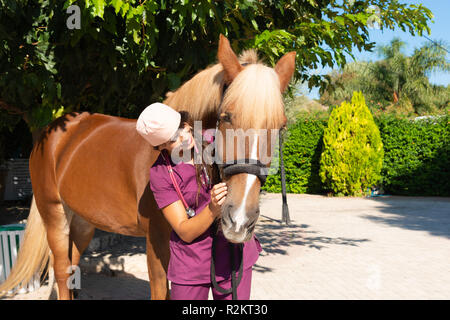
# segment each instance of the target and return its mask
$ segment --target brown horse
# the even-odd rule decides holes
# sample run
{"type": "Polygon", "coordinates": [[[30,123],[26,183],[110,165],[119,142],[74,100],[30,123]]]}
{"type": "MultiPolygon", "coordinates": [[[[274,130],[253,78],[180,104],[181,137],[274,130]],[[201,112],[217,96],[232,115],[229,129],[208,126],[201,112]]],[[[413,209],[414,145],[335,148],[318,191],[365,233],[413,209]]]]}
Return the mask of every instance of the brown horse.
{"type": "MultiPolygon", "coordinates": [[[[63,115],[47,126],[34,146],[30,156],[30,173],[33,190],[33,197],[24,240],[15,265],[8,279],[0,287],[0,296],[15,287],[27,283],[36,272],[43,272],[48,264],[52,265],[60,299],[72,299],[72,293],[67,284],[73,266],[78,265],[80,258],[93,236],[95,228],[131,236],[146,237],[146,248],[151,294],[151,299],[168,299],[169,295],[166,273],[169,259],[169,237],[171,228],[158,208],[149,186],[149,169],[159,155],[135,130],[136,120],[99,114],[84,112],[63,115]]],[[[225,36],[220,36],[218,55],[219,63],[200,72],[174,92],[169,94],[164,102],[176,109],[188,111],[194,119],[201,120],[204,128],[216,127],[217,114],[221,114],[218,131],[222,132],[227,128],[280,128],[285,122],[281,93],[286,87],[294,71],[295,53],[289,53],[280,60],[274,70],[258,62],[254,52],[246,52],[238,59],[225,36]]],[[[231,241],[240,242],[248,238],[258,215],[258,198],[260,185],[251,174],[240,173],[224,177],[230,187],[223,212],[222,227],[225,234],[231,241]]],[[[220,145],[219,154],[226,160],[226,144],[224,140],[220,145]]],[[[256,142],[247,148],[254,154],[245,157],[254,157],[256,142]]]]}

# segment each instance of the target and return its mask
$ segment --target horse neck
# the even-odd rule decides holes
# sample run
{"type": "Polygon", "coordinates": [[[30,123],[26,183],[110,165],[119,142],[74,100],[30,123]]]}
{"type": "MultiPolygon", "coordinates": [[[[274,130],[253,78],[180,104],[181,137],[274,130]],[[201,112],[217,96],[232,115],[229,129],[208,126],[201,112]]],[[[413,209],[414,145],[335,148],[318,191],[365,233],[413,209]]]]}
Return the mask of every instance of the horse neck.
{"type": "Polygon", "coordinates": [[[219,106],[211,108],[205,112],[200,112],[192,107],[187,107],[180,104],[175,104],[169,100],[169,102],[167,98],[163,103],[169,106],[178,111],[187,111],[193,117],[192,121],[201,121],[202,125],[202,129],[210,129],[216,127],[217,117],[219,106]]]}
{"type": "Polygon", "coordinates": [[[223,69],[220,64],[216,64],[200,72],[174,92],[170,92],[163,102],[178,111],[188,111],[194,121],[202,121],[202,128],[207,129],[214,128],[216,124],[217,116],[222,99],[222,92],[224,83],[223,74],[223,69]]]}

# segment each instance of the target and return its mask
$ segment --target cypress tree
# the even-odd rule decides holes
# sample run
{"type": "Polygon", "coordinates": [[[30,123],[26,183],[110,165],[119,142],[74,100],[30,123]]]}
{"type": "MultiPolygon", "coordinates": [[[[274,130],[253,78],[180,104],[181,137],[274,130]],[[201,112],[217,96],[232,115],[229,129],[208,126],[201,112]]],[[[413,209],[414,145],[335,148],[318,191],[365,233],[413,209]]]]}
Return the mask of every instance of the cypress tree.
{"type": "Polygon", "coordinates": [[[381,178],[381,171],[383,160],[384,152],[379,130],[375,123],[372,115],[365,102],[364,95],[360,92],[354,92],[351,102],[344,102],[333,110],[328,121],[328,127],[325,129],[323,138],[324,148],[321,155],[319,175],[326,188],[338,195],[360,195],[364,194],[366,189],[376,184],[381,178]]]}

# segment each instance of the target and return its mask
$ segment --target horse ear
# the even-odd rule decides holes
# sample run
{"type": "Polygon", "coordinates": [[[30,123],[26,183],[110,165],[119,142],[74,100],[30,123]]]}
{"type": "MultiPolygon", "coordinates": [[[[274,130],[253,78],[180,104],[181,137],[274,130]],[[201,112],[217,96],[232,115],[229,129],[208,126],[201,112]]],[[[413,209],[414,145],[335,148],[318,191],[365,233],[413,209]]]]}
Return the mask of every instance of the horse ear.
{"type": "Polygon", "coordinates": [[[235,78],[243,68],[239,62],[237,57],[231,47],[228,39],[220,33],[220,36],[217,56],[219,61],[222,65],[224,70],[224,76],[226,84],[229,85],[235,78]]]}
{"type": "Polygon", "coordinates": [[[288,86],[290,80],[295,70],[295,61],[296,53],[297,52],[293,51],[284,55],[277,63],[275,67],[275,71],[278,75],[280,82],[280,86],[281,92],[284,92],[288,86]]]}

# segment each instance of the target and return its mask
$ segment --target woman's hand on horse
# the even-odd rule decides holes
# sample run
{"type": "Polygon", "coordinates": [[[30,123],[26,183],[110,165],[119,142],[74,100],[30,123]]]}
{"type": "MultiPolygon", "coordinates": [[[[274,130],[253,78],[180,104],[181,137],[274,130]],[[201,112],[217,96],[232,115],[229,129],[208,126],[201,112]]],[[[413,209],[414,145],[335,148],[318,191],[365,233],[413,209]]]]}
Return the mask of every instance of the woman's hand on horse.
{"type": "Polygon", "coordinates": [[[209,205],[210,209],[216,217],[217,216],[221,213],[221,207],[224,202],[226,198],[227,192],[227,188],[226,183],[223,183],[223,182],[218,184],[214,185],[210,193],[211,197],[211,201],[209,205]]]}

